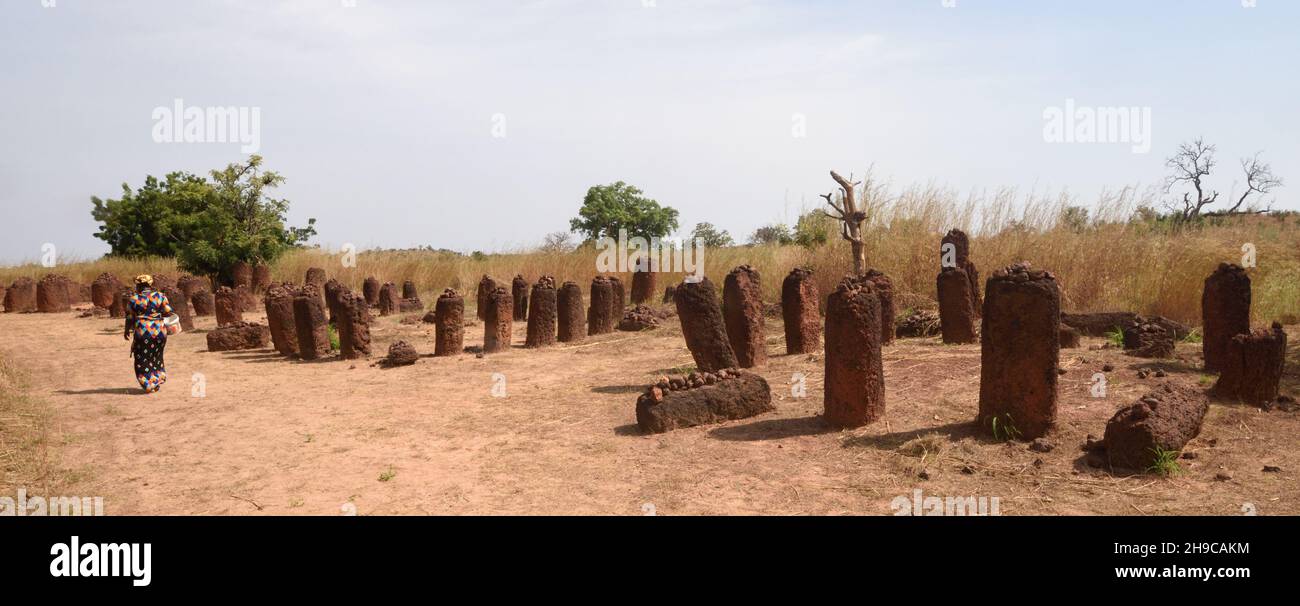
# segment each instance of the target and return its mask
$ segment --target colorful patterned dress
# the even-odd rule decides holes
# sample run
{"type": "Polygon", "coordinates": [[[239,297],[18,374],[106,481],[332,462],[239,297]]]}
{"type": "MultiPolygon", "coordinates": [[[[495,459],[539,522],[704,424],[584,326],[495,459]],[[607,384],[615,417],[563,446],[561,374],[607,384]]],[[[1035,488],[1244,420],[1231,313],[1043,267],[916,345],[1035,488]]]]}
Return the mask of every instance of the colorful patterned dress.
{"type": "Polygon", "coordinates": [[[133,294],[128,304],[127,322],[126,329],[133,331],[132,353],[137,380],[147,394],[158,391],[167,378],[164,362],[164,352],[167,336],[162,320],[174,312],[165,295],[150,288],[133,294]]]}

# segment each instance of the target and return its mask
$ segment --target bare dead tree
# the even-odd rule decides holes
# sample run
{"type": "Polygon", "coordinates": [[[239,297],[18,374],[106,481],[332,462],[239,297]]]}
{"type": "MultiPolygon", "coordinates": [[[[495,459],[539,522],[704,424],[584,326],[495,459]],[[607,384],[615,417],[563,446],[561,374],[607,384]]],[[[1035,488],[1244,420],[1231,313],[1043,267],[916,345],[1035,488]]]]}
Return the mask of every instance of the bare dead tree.
{"type": "Polygon", "coordinates": [[[852,181],[852,174],[848,180],[832,170],[829,175],[840,187],[839,205],[835,202],[834,192],[822,195],[835,212],[834,214],[822,210],[824,215],[840,221],[842,237],[850,243],[855,274],[860,275],[866,272],[865,248],[862,237],[862,225],[866,218],[865,210],[859,208],[855,189],[862,183],[852,181]]]}
{"type": "Polygon", "coordinates": [[[1166,165],[1171,171],[1165,182],[1165,193],[1172,193],[1175,189],[1186,186],[1191,190],[1183,192],[1181,201],[1177,203],[1167,203],[1166,207],[1183,221],[1203,216],[1223,216],[1239,214],[1261,214],[1271,212],[1271,208],[1258,209],[1246,203],[1252,195],[1261,198],[1283,183],[1274,175],[1269,164],[1261,162],[1257,153],[1254,158],[1241,159],[1241,165],[1246,178],[1246,189],[1229,209],[1210,212],[1205,208],[1219,201],[1220,193],[1207,187],[1206,181],[1216,166],[1215,154],[1217,150],[1213,144],[1207,144],[1201,137],[1192,141],[1180,144],[1178,151],[1166,161],[1166,165]]]}

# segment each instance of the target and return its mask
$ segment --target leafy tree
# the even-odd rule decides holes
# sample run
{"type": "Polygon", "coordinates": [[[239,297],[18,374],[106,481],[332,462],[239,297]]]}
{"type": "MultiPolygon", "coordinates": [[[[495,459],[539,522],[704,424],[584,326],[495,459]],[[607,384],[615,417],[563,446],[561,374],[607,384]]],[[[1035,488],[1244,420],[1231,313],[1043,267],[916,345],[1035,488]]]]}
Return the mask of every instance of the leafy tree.
{"type": "Polygon", "coordinates": [[[539,248],[539,252],[550,253],[567,253],[573,251],[575,246],[570,232],[558,231],[546,235],[542,244],[539,248]]]}
{"type": "Polygon", "coordinates": [[[690,239],[699,241],[703,246],[711,248],[733,246],[734,242],[732,236],[725,230],[719,230],[710,223],[706,222],[697,223],[691,233],[690,239]]]}
{"type": "Polygon", "coordinates": [[[1090,212],[1088,208],[1080,206],[1071,205],[1062,209],[1059,219],[1059,224],[1063,226],[1070,231],[1078,233],[1085,231],[1091,223],[1090,216],[1090,212]]]}
{"type": "Polygon", "coordinates": [[[813,248],[826,244],[833,230],[835,230],[837,221],[819,210],[813,210],[804,213],[799,217],[794,228],[793,238],[795,243],[808,248],[813,248]]]}
{"type": "Polygon", "coordinates": [[[193,215],[211,203],[216,192],[203,178],[184,172],[173,172],[160,181],[152,176],[147,177],[144,186],[132,193],[128,184],[122,183],[122,197],[115,200],[92,197],[92,217],[101,224],[95,236],[110,245],[110,255],[131,257],[142,256],[176,256],[184,244],[189,241],[193,215]]]}
{"type": "Polygon", "coordinates": [[[758,228],[750,237],[750,244],[757,245],[775,244],[780,245],[790,244],[794,242],[794,237],[788,226],[782,223],[777,223],[758,228]]]}
{"type": "Polygon", "coordinates": [[[224,275],[235,262],[272,262],[290,248],[305,242],[315,235],[314,219],[309,219],[306,228],[285,227],[289,201],[270,197],[269,191],[283,183],[284,178],[277,173],[261,170],[262,158],[254,154],[244,163],[228,165],[225,169],[211,171],[210,181],[185,173],[172,173],[161,183],[152,177],[147,177],[145,186],[133,194],[125,184],[122,199],[105,201],[94,197],[92,216],[103,224],[96,236],[110,243],[111,254],[124,256],[147,255],[175,256],[180,268],[191,273],[216,277],[224,275]]]}
{"type": "Polygon", "coordinates": [[[578,216],[570,221],[571,231],[580,233],[592,240],[607,237],[617,238],[620,229],[626,229],[629,235],[649,238],[666,236],[678,228],[678,211],[670,207],[660,206],[658,202],[642,195],[642,190],[620,181],[610,185],[592,186],[587,192],[578,216]]]}

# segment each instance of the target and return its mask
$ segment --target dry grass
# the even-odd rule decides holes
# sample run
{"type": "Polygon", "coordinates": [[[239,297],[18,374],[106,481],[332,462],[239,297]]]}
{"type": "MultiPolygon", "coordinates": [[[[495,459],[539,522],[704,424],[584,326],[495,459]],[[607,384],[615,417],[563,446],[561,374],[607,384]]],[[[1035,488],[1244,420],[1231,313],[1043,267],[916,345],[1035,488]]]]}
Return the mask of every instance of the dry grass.
{"type": "Polygon", "coordinates": [[[53,481],[48,446],[51,411],[45,403],[26,395],[27,378],[6,356],[0,355],[0,495],[13,495],[20,486],[35,494],[55,494],[51,490],[53,481]]]}
{"type": "MultiPolygon", "coordinates": [[[[863,192],[870,214],[867,245],[868,264],[889,273],[902,295],[903,307],[933,305],[939,237],[951,227],[963,228],[973,235],[973,257],[985,277],[995,268],[1023,260],[1055,272],[1063,284],[1064,308],[1074,311],[1131,310],[1199,324],[1202,281],[1221,262],[1240,262],[1242,244],[1253,243],[1257,247],[1258,267],[1252,270],[1255,320],[1258,324],[1280,318],[1292,323],[1300,313],[1300,218],[1294,215],[1251,217],[1175,232],[1140,223],[1126,222],[1136,208],[1153,202],[1132,188],[1105,195],[1089,210],[1096,223],[1081,229],[1058,224],[1062,209],[1075,203],[1069,196],[1023,196],[1011,189],[967,197],[935,187],[915,187],[891,194],[885,185],[868,183],[863,192]]],[[[427,251],[374,251],[359,253],[355,268],[343,268],[339,256],[315,249],[291,252],[274,265],[273,274],[277,280],[301,281],[308,267],[319,266],[356,289],[367,275],[397,282],[411,278],[429,296],[447,287],[471,291],[483,273],[505,280],[519,273],[532,280],[543,273],[585,284],[596,274],[595,253],[588,248],[570,253],[506,253],[479,258],[427,251]]],[[[761,271],[768,299],[777,300],[782,277],[794,266],[807,265],[815,269],[824,294],[850,269],[846,243],[837,239],[815,250],[794,246],[732,247],[705,251],[706,274],[717,283],[736,265],[751,264],[761,271]]],[[[87,282],[105,270],[121,277],[143,272],[177,273],[170,260],[105,259],[62,267],[71,278],[87,282]]],[[[49,270],[32,265],[0,269],[0,281],[6,283],[21,275],[37,278],[49,270]]],[[[660,287],[681,280],[681,273],[660,276],[660,287]]]]}

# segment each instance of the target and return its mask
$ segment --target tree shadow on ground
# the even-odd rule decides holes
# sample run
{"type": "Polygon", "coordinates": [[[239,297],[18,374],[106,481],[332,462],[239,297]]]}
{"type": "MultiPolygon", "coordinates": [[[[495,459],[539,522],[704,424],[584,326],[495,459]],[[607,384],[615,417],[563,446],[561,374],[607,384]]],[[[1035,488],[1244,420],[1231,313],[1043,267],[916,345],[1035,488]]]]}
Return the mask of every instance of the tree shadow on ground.
{"type": "Polygon", "coordinates": [[[95,388],[97,389],[79,390],[72,390],[64,389],[54,392],[64,395],[145,395],[145,392],[139,388],[95,388]]]}
{"type": "Polygon", "coordinates": [[[874,435],[855,436],[847,439],[842,443],[845,448],[855,448],[866,447],[892,451],[912,440],[928,435],[936,434],[944,437],[950,441],[955,442],[968,438],[973,438],[981,444],[998,444],[1003,442],[996,440],[978,427],[973,421],[961,421],[938,426],[920,428],[913,430],[874,435]]]}
{"type": "Polygon", "coordinates": [[[779,419],[770,419],[744,424],[715,428],[708,433],[711,437],[727,441],[760,441],[826,434],[839,431],[824,422],[820,416],[779,419]]]}

